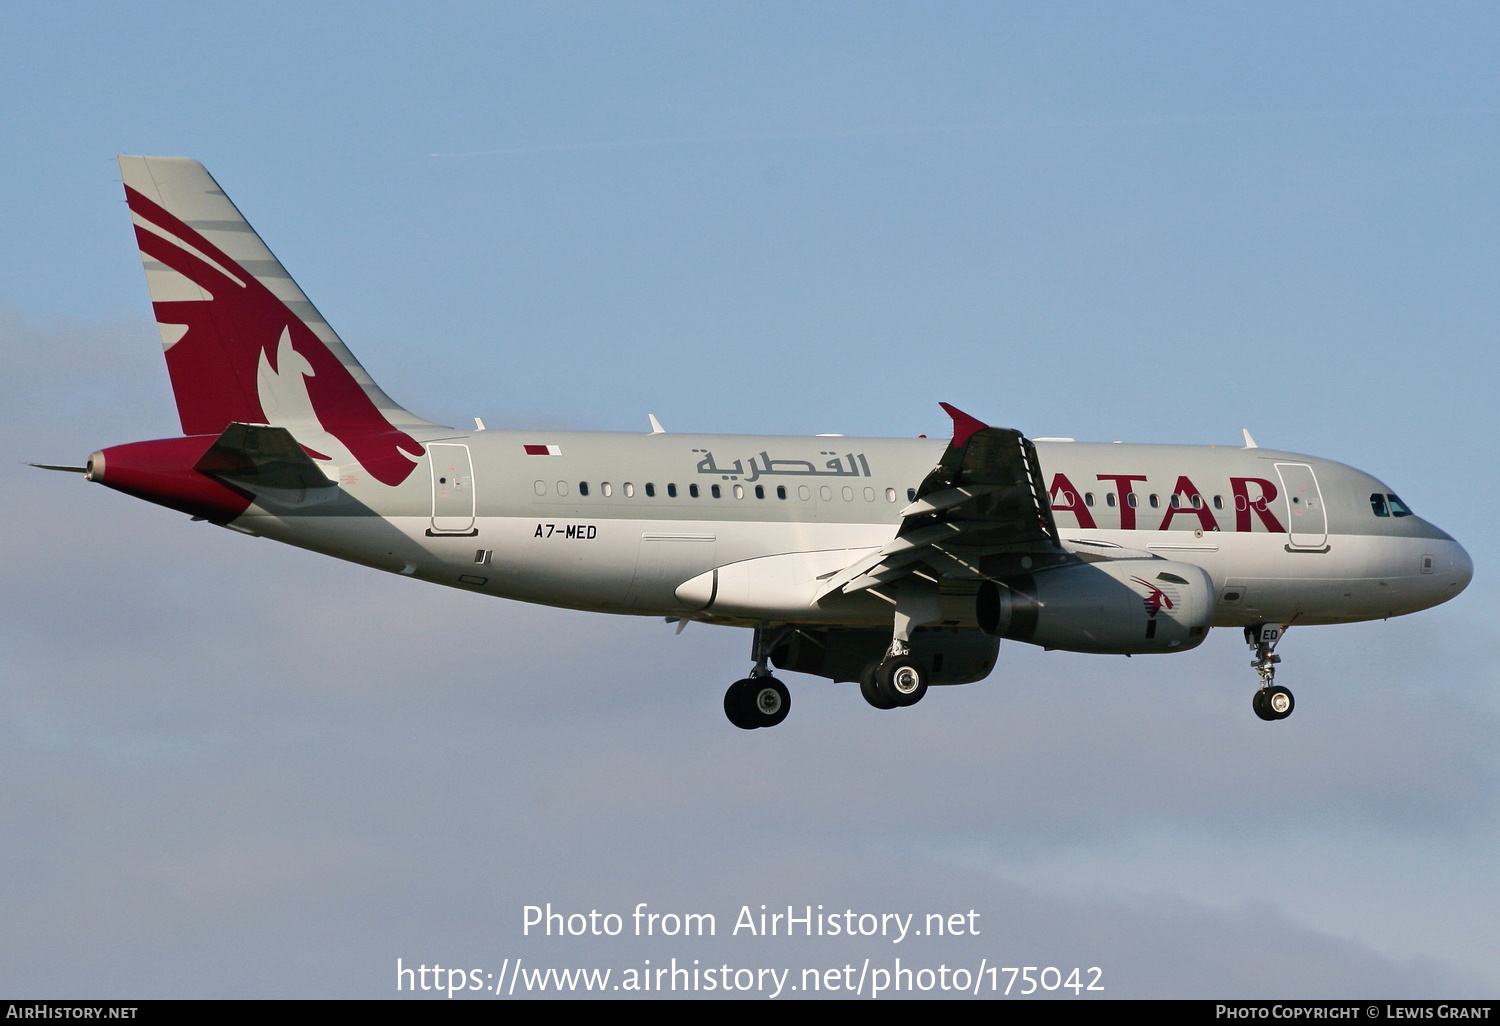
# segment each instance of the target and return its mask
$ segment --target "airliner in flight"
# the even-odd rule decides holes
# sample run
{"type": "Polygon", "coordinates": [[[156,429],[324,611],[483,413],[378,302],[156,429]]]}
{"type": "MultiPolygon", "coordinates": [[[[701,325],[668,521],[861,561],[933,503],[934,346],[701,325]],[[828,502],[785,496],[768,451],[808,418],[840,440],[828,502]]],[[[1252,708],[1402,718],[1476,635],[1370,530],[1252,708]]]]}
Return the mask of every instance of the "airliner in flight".
{"type": "Polygon", "coordinates": [[[1275,681],[1278,642],[1289,627],[1387,618],[1429,608],[1460,594],[1472,576],[1467,552],[1372,476],[1336,462],[1257,447],[1246,432],[1244,447],[1101,444],[1026,437],[943,404],[953,423],[951,440],[706,435],[665,432],[652,416],[649,434],[468,430],[430,423],[400,407],[370,378],[202,165],[186,158],[125,156],[118,159],[179,414],[183,436],[105,447],[79,468],[88,479],[206,521],[428,582],[505,598],[585,610],[750,627],[753,668],[723,696],[727,718],[741,729],[775,726],[787,716],[791,696],[772,668],[852,682],[880,710],[915,705],[931,686],[977,682],[993,670],[1002,638],[1072,652],[1131,655],[1192,650],[1217,626],[1243,629],[1259,680],[1252,708],[1265,721],[1291,714],[1294,696],[1275,681]]]}

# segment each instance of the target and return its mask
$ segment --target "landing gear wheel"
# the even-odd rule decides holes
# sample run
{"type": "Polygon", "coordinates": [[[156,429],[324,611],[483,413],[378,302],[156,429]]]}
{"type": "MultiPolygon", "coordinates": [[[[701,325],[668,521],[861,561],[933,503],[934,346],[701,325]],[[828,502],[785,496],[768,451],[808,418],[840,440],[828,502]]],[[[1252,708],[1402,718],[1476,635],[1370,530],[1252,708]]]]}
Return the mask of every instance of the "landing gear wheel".
{"type": "Polygon", "coordinates": [[[881,664],[877,662],[870,662],[861,674],[860,685],[861,694],[870,705],[877,709],[888,710],[896,707],[896,703],[888,698],[876,687],[876,674],[881,664]]]}
{"type": "Polygon", "coordinates": [[[789,692],[785,685],[774,677],[764,676],[743,679],[730,686],[724,696],[724,710],[732,725],[747,730],[775,726],[782,722],[789,713],[791,700],[789,692]]]}
{"type": "Polygon", "coordinates": [[[1291,692],[1283,686],[1271,686],[1265,690],[1265,706],[1273,719],[1284,719],[1290,715],[1294,708],[1294,700],[1291,692]]]}
{"type": "Polygon", "coordinates": [[[727,717],[734,726],[747,730],[755,729],[760,725],[750,717],[750,703],[748,695],[748,687],[754,683],[752,679],[745,679],[736,682],[727,689],[724,698],[724,711],[727,717]]]}
{"type": "Polygon", "coordinates": [[[1253,709],[1262,720],[1271,721],[1285,719],[1292,713],[1295,703],[1291,692],[1283,686],[1272,686],[1260,689],[1255,694],[1253,700],[1253,709]]]}
{"type": "Polygon", "coordinates": [[[874,675],[874,689],[895,707],[907,707],[915,704],[923,698],[928,688],[928,673],[921,662],[909,656],[887,657],[878,665],[874,675]]]}
{"type": "Polygon", "coordinates": [[[771,727],[779,724],[788,716],[791,700],[789,691],[783,683],[774,677],[765,676],[751,679],[752,685],[747,691],[753,716],[756,720],[759,727],[771,727]]]}

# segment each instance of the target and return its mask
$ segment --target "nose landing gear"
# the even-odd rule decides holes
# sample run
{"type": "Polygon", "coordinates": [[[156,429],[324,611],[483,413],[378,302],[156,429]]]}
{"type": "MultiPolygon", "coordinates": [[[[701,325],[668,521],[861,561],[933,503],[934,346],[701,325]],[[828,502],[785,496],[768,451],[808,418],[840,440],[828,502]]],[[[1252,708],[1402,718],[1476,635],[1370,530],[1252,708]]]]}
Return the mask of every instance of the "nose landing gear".
{"type": "Polygon", "coordinates": [[[1281,624],[1260,624],[1246,627],[1244,632],[1246,641],[1256,656],[1251,665],[1261,678],[1261,687],[1254,695],[1252,705],[1255,712],[1261,719],[1268,721],[1284,719],[1292,713],[1295,703],[1292,693],[1286,688],[1273,683],[1276,665],[1282,660],[1274,651],[1284,632],[1281,624]]]}

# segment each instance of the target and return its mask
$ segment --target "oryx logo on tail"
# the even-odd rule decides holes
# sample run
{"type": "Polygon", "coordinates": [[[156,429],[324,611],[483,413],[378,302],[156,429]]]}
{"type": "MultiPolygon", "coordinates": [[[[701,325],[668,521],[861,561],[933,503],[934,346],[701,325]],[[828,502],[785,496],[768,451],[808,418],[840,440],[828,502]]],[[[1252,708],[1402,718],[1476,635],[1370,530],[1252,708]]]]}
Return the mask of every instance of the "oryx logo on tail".
{"type": "Polygon", "coordinates": [[[121,158],[122,172],[184,433],[188,435],[217,434],[233,423],[287,426],[324,459],[349,457],[382,484],[397,485],[410,475],[424,447],[392,422],[423,423],[395,405],[375,386],[201,165],[177,158],[121,158]]]}

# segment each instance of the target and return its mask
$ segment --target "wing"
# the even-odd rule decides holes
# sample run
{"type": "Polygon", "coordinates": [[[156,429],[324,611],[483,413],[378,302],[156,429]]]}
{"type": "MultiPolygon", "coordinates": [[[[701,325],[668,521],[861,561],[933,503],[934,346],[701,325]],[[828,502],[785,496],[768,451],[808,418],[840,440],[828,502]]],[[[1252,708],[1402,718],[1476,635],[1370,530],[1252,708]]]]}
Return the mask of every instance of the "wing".
{"type": "Polygon", "coordinates": [[[901,511],[902,522],[895,539],[828,578],[817,598],[869,589],[914,573],[930,578],[990,578],[1021,570],[1032,570],[1074,560],[1061,546],[1033,444],[1016,430],[989,426],[943,402],[954,423],[953,439],[936,466],[924,479],[913,502],[901,511]]]}

